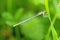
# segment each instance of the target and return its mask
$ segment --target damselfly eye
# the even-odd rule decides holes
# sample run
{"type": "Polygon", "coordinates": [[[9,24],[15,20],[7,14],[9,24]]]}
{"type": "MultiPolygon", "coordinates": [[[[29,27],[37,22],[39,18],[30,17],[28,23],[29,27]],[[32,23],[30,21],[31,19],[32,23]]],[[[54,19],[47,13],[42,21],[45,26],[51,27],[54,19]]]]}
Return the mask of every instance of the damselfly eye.
{"type": "Polygon", "coordinates": [[[46,13],[42,15],[44,16],[42,17],[47,18],[48,16],[48,14],[46,13]]]}

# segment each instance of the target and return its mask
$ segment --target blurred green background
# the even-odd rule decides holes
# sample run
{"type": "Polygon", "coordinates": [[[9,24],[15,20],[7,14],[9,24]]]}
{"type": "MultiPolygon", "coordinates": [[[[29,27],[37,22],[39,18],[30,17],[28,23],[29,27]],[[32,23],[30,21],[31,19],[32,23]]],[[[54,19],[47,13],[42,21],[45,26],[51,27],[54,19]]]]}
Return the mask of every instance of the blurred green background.
{"type": "Polygon", "coordinates": [[[0,0],[0,40],[60,40],[60,0],[0,0]],[[44,10],[48,13],[45,14],[48,14],[47,17],[42,16],[42,15],[30,20],[31,21],[28,21],[24,23],[21,25],[19,25],[15,27],[13,27],[13,25],[23,20],[25,20],[25,19],[30,17],[42,11],[44,10]]]}

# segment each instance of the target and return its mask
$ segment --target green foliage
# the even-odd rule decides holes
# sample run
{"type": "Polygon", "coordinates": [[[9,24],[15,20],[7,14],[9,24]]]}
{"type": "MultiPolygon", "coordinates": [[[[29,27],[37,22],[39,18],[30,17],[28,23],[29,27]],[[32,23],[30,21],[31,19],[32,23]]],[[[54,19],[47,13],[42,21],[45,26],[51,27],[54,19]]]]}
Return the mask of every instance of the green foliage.
{"type": "Polygon", "coordinates": [[[0,0],[0,40],[60,40],[60,5],[59,7],[60,3],[59,5],[60,0],[0,0]],[[48,14],[46,16],[48,17],[45,17],[42,15],[36,17],[22,24],[15,27],[13,27],[13,25],[22,21],[26,19],[31,17],[32,16],[33,16],[41,11],[44,10],[47,12],[44,14],[48,14]]]}

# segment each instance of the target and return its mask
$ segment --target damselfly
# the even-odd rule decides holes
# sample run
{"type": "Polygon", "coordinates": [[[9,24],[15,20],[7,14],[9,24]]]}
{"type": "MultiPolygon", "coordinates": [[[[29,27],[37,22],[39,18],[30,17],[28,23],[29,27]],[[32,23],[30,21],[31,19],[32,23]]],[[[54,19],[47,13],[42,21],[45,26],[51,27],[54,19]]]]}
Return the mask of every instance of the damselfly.
{"type": "Polygon", "coordinates": [[[40,15],[43,15],[43,17],[47,15],[45,15],[46,13],[45,9],[44,11],[42,11],[33,16],[31,16],[31,17],[26,19],[26,20],[21,21],[18,23],[13,25],[13,27],[17,26],[26,22],[40,15]]]}

